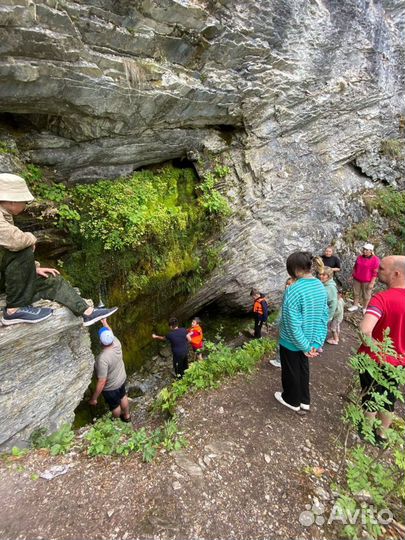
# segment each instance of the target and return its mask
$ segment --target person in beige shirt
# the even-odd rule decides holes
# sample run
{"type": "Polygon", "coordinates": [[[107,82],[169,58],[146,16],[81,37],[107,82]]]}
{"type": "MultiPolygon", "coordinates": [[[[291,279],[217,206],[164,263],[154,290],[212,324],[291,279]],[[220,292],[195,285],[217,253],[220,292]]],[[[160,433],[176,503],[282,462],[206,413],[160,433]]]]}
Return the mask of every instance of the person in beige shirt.
{"type": "Polygon", "coordinates": [[[103,348],[96,360],[95,366],[96,374],[98,379],[96,387],[88,404],[95,406],[101,393],[108,405],[113,417],[119,418],[124,422],[130,422],[129,404],[125,386],[126,378],[126,372],[123,357],[121,343],[114,335],[106,320],[101,321],[103,326],[98,330],[99,338],[103,348]]]}
{"type": "Polygon", "coordinates": [[[82,316],[84,325],[88,326],[113,314],[118,308],[94,308],[88,305],[67,281],[61,277],[59,271],[53,268],[44,268],[35,262],[34,253],[37,240],[33,233],[21,231],[14,223],[14,217],[24,211],[28,203],[32,202],[34,198],[28,188],[24,179],[16,175],[3,172],[0,176],[0,292],[6,292],[6,304],[1,321],[4,326],[22,323],[38,323],[50,317],[53,312],[51,308],[38,308],[31,305],[39,299],[47,299],[58,302],[66,306],[77,316],[82,316]]]}

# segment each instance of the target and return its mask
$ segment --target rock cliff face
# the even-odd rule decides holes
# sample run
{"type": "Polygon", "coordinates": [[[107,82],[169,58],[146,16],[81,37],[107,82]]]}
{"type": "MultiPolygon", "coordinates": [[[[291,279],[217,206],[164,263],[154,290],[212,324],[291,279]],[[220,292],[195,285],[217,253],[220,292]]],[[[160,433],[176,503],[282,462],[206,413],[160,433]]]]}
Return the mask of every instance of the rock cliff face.
{"type": "MultiPolygon", "coordinates": [[[[380,161],[376,160],[381,141],[398,134],[403,106],[405,59],[404,37],[405,5],[404,0],[262,0],[256,3],[237,0],[139,0],[135,2],[107,0],[54,1],[5,1],[0,8],[2,24],[0,107],[6,120],[26,129],[26,135],[16,142],[27,158],[54,171],[55,177],[68,182],[87,181],[126,174],[141,166],[187,156],[201,168],[200,157],[220,160],[231,166],[232,172],[223,185],[236,212],[223,234],[224,247],[223,264],[186,307],[191,311],[214,301],[230,307],[247,305],[249,287],[256,285],[265,290],[280,289],[285,276],[284,260],[296,248],[318,250],[333,239],[338,240],[345,227],[362,218],[364,212],[359,193],[381,177],[380,161]]],[[[389,181],[398,182],[398,173],[386,173],[389,181]]]]}
{"type": "Polygon", "coordinates": [[[90,341],[87,332],[83,330],[81,319],[75,317],[65,308],[58,308],[50,319],[35,325],[22,325],[7,327],[0,326],[0,348],[1,352],[0,373],[0,407],[1,417],[0,440],[0,450],[8,449],[15,445],[20,447],[26,445],[32,432],[39,427],[53,432],[63,424],[73,422],[74,411],[89,384],[93,370],[94,358],[90,349],[90,341]]]}

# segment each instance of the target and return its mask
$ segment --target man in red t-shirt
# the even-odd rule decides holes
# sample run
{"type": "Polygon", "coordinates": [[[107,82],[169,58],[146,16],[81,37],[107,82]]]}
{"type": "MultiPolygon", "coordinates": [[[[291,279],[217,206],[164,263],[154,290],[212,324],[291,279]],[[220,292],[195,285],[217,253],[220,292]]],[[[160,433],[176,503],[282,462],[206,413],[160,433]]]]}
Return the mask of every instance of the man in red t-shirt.
{"type": "MultiPolygon", "coordinates": [[[[369,303],[364,317],[360,325],[360,331],[365,335],[377,341],[382,341],[385,329],[390,328],[390,334],[397,356],[386,356],[384,360],[394,366],[405,366],[405,256],[390,256],[382,259],[378,272],[378,280],[388,286],[387,290],[373,296],[369,303]]],[[[378,413],[378,417],[381,422],[380,438],[384,438],[384,430],[388,429],[392,420],[391,412],[394,410],[395,398],[391,393],[386,396],[392,404],[386,406],[387,412],[378,413]]],[[[377,384],[367,372],[359,376],[363,392],[374,391],[382,394],[385,389],[377,384]]],[[[360,347],[358,352],[364,352],[377,361],[376,356],[364,342],[360,347]]],[[[374,419],[377,413],[373,412],[366,412],[367,417],[374,419]]],[[[368,402],[372,398],[366,394],[363,403],[368,402]]]]}

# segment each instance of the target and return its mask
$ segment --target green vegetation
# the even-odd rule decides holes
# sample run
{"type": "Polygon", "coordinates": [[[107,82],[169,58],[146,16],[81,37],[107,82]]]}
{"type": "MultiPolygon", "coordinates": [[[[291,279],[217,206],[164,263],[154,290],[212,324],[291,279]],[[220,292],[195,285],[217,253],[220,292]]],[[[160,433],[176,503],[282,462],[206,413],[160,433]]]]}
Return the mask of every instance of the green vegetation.
{"type": "Polygon", "coordinates": [[[357,241],[370,241],[373,237],[377,231],[377,227],[372,218],[368,218],[363,221],[352,226],[346,234],[346,241],[351,244],[353,244],[357,241]]]}
{"type": "MultiPolygon", "coordinates": [[[[53,456],[67,453],[72,447],[74,443],[77,452],[85,452],[92,457],[102,455],[120,455],[127,456],[132,453],[139,452],[146,463],[153,460],[158,450],[163,449],[169,452],[181,449],[187,445],[187,441],[178,429],[176,418],[174,417],[164,423],[162,427],[149,432],[144,428],[135,431],[130,423],[126,423],[112,418],[111,414],[107,414],[98,420],[91,428],[84,438],[75,438],[75,434],[69,425],[63,425],[60,430],[50,435],[45,435],[44,430],[39,430],[32,435],[31,440],[32,447],[38,449],[48,449],[53,456]]],[[[11,453],[12,457],[19,458],[27,454],[27,449],[21,450],[14,446],[11,453]]]]}
{"type": "MultiPolygon", "coordinates": [[[[392,392],[396,398],[403,402],[404,398],[398,386],[405,383],[405,368],[396,368],[385,362],[377,363],[365,354],[357,354],[350,359],[349,363],[354,372],[355,377],[348,394],[348,404],[345,409],[343,420],[347,427],[344,437],[344,454],[340,468],[340,474],[334,487],[340,494],[336,504],[348,522],[343,531],[348,538],[355,539],[362,537],[362,529],[366,529],[369,538],[378,539],[383,532],[380,524],[375,520],[375,516],[371,510],[392,512],[396,520],[400,521],[405,500],[405,422],[397,419],[387,431],[387,442],[377,448],[376,431],[382,422],[367,418],[361,404],[363,395],[358,382],[359,373],[367,373],[388,391],[383,395],[372,392],[373,402],[371,407],[374,412],[383,411],[387,403],[387,393],[392,392]],[[350,430],[361,433],[364,443],[355,444],[349,451],[346,447],[350,430]],[[363,519],[354,524],[350,524],[350,516],[354,515],[357,510],[362,511],[363,519]],[[363,507],[365,493],[367,497],[367,507],[363,507]]],[[[387,331],[383,344],[367,340],[372,351],[382,360],[385,354],[396,355],[387,331]]]]}
{"type": "Polygon", "coordinates": [[[47,436],[44,430],[39,430],[33,433],[31,437],[31,443],[34,448],[45,448],[50,450],[51,455],[65,454],[71,449],[74,439],[74,432],[68,424],[64,424],[57,432],[47,436]]]}
{"type": "Polygon", "coordinates": [[[204,214],[214,217],[217,223],[230,214],[230,207],[225,197],[220,194],[216,188],[219,179],[224,178],[229,172],[229,168],[217,165],[212,172],[207,172],[200,184],[196,184],[194,173],[191,169],[178,169],[169,166],[154,172],[147,170],[136,173],[131,177],[114,180],[102,180],[92,185],[79,185],[68,189],[63,184],[47,183],[43,181],[42,171],[34,165],[29,165],[24,176],[34,193],[39,199],[56,203],[56,225],[69,231],[76,239],[100,243],[104,250],[122,251],[126,248],[137,248],[151,242],[166,242],[168,234],[183,232],[194,221],[203,219],[204,214]],[[185,188],[182,193],[181,186],[185,188]]]}
{"type": "Polygon", "coordinates": [[[11,456],[15,458],[19,458],[25,456],[28,452],[29,451],[27,448],[21,449],[17,447],[12,447],[11,454],[11,456]]]}
{"type": "Polygon", "coordinates": [[[402,255],[405,251],[405,191],[399,191],[393,188],[389,187],[378,190],[367,200],[367,205],[371,210],[376,209],[384,217],[388,219],[389,227],[385,239],[393,253],[402,255]]]}
{"type": "Polygon", "coordinates": [[[394,159],[400,158],[404,148],[404,140],[398,139],[388,139],[382,141],[380,146],[380,150],[381,154],[394,159]]]}
{"type": "Polygon", "coordinates": [[[208,358],[202,362],[194,362],[189,368],[182,379],[173,383],[170,387],[164,389],[158,394],[153,407],[155,411],[162,411],[173,415],[178,400],[188,392],[202,389],[215,388],[224,377],[233,375],[237,373],[250,372],[254,369],[258,361],[266,354],[274,351],[276,346],[274,340],[264,339],[250,341],[237,350],[227,347],[222,341],[217,344],[206,342],[206,348],[209,352],[208,358]]]}
{"type": "Polygon", "coordinates": [[[217,167],[211,174],[211,172],[204,174],[203,182],[199,185],[199,189],[202,193],[202,195],[199,199],[199,203],[210,217],[217,219],[218,217],[222,218],[227,217],[232,213],[226,198],[215,189],[219,178],[220,178],[227,174],[228,168],[224,167],[217,167]]]}
{"type": "Polygon", "coordinates": [[[98,420],[85,437],[89,444],[87,448],[87,454],[90,456],[107,455],[120,455],[127,456],[131,453],[137,452],[141,454],[143,461],[148,462],[153,460],[160,447],[168,451],[172,451],[179,450],[187,445],[187,440],[179,433],[176,420],[177,419],[173,418],[165,422],[162,428],[158,428],[149,433],[144,427],[136,431],[133,430],[132,425],[114,420],[108,416],[98,420]]]}
{"type": "MultiPolygon", "coordinates": [[[[388,225],[384,235],[384,240],[393,254],[401,254],[405,252],[405,191],[400,191],[391,187],[386,187],[368,193],[363,197],[367,208],[370,213],[375,209],[383,217],[387,219],[388,225]]],[[[356,241],[372,241],[378,245],[381,241],[381,232],[371,216],[350,228],[346,233],[346,241],[352,244],[356,241]]]]}
{"type": "Polygon", "coordinates": [[[163,277],[165,281],[186,273],[197,272],[201,278],[207,266],[211,269],[218,260],[218,252],[213,245],[206,254],[202,248],[202,241],[210,236],[230,213],[228,202],[216,189],[216,183],[230,171],[226,167],[218,166],[198,185],[193,170],[168,167],[155,171],[140,171],[129,178],[112,181],[104,180],[92,185],[83,185],[67,188],[62,184],[44,182],[41,170],[33,164],[26,169],[25,178],[39,201],[53,203],[56,210],[52,213],[55,226],[67,230],[79,250],[64,261],[65,274],[80,285],[84,295],[97,294],[101,283],[112,278],[117,282],[117,277],[125,300],[131,301],[149,289],[155,289],[163,277]]]}
{"type": "Polygon", "coordinates": [[[9,143],[5,141],[0,141],[0,154],[10,154],[15,155],[17,154],[17,150],[9,143]]]}
{"type": "Polygon", "coordinates": [[[146,354],[156,349],[156,344],[151,344],[151,333],[165,331],[162,322],[184,302],[188,295],[200,286],[208,272],[212,271],[220,260],[221,247],[217,239],[222,224],[230,213],[228,202],[216,189],[230,171],[227,167],[216,163],[200,182],[193,169],[168,167],[137,172],[130,177],[114,180],[102,180],[94,184],[69,187],[45,180],[42,170],[32,164],[26,168],[25,177],[35,196],[40,209],[45,205],[47,210],[42,213],[44,219],[52,219],[52,225],[62,229],[70,238],[76,250],[63,257],[63,274],[71,283],[79,285],[82,295],[97,300],[101,297],[106,304],[126,306],[113,328],[123,341],[125,361],[129,372],[143,363],[146,354]]]}

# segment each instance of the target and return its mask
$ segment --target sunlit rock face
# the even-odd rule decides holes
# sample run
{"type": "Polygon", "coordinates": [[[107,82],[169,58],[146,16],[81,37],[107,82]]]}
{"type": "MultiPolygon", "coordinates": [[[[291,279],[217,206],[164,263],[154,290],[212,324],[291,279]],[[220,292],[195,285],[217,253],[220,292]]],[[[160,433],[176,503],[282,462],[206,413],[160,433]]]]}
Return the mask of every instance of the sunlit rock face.
{"type": "Polygon", "coordinates": [[[382,164],[375,158],[382,140],[398,135],[403,111],[405,2],[398,0],[367,2],[360,0],[280,0],[253,2],[238,0],[199,1],[179,0],[41,2],[5,1],[0,8],[2,24],[0,87],[0,111],[7,113],[5,120],[25,129],[26,135],[16,142],[27,158],[54,171],[55,178],[69,182],[86,182],[128,174],[137,168],[175,158],[195,159],[197,171],[206,157],[229,164],[231,172],[221,186],[236,211],[222,234],[224,249],[221,266],[190,301],[185,310],[194,311],[214,301],[228,308],[247,306],[252,285],[266,291],[281,290],[285,277],[285,257],[295,249],[319,250],[332,240],[339,240],[344,229],[364,216],[360,192],[381,179],[399,183],[395,166],[382,164]]]}

